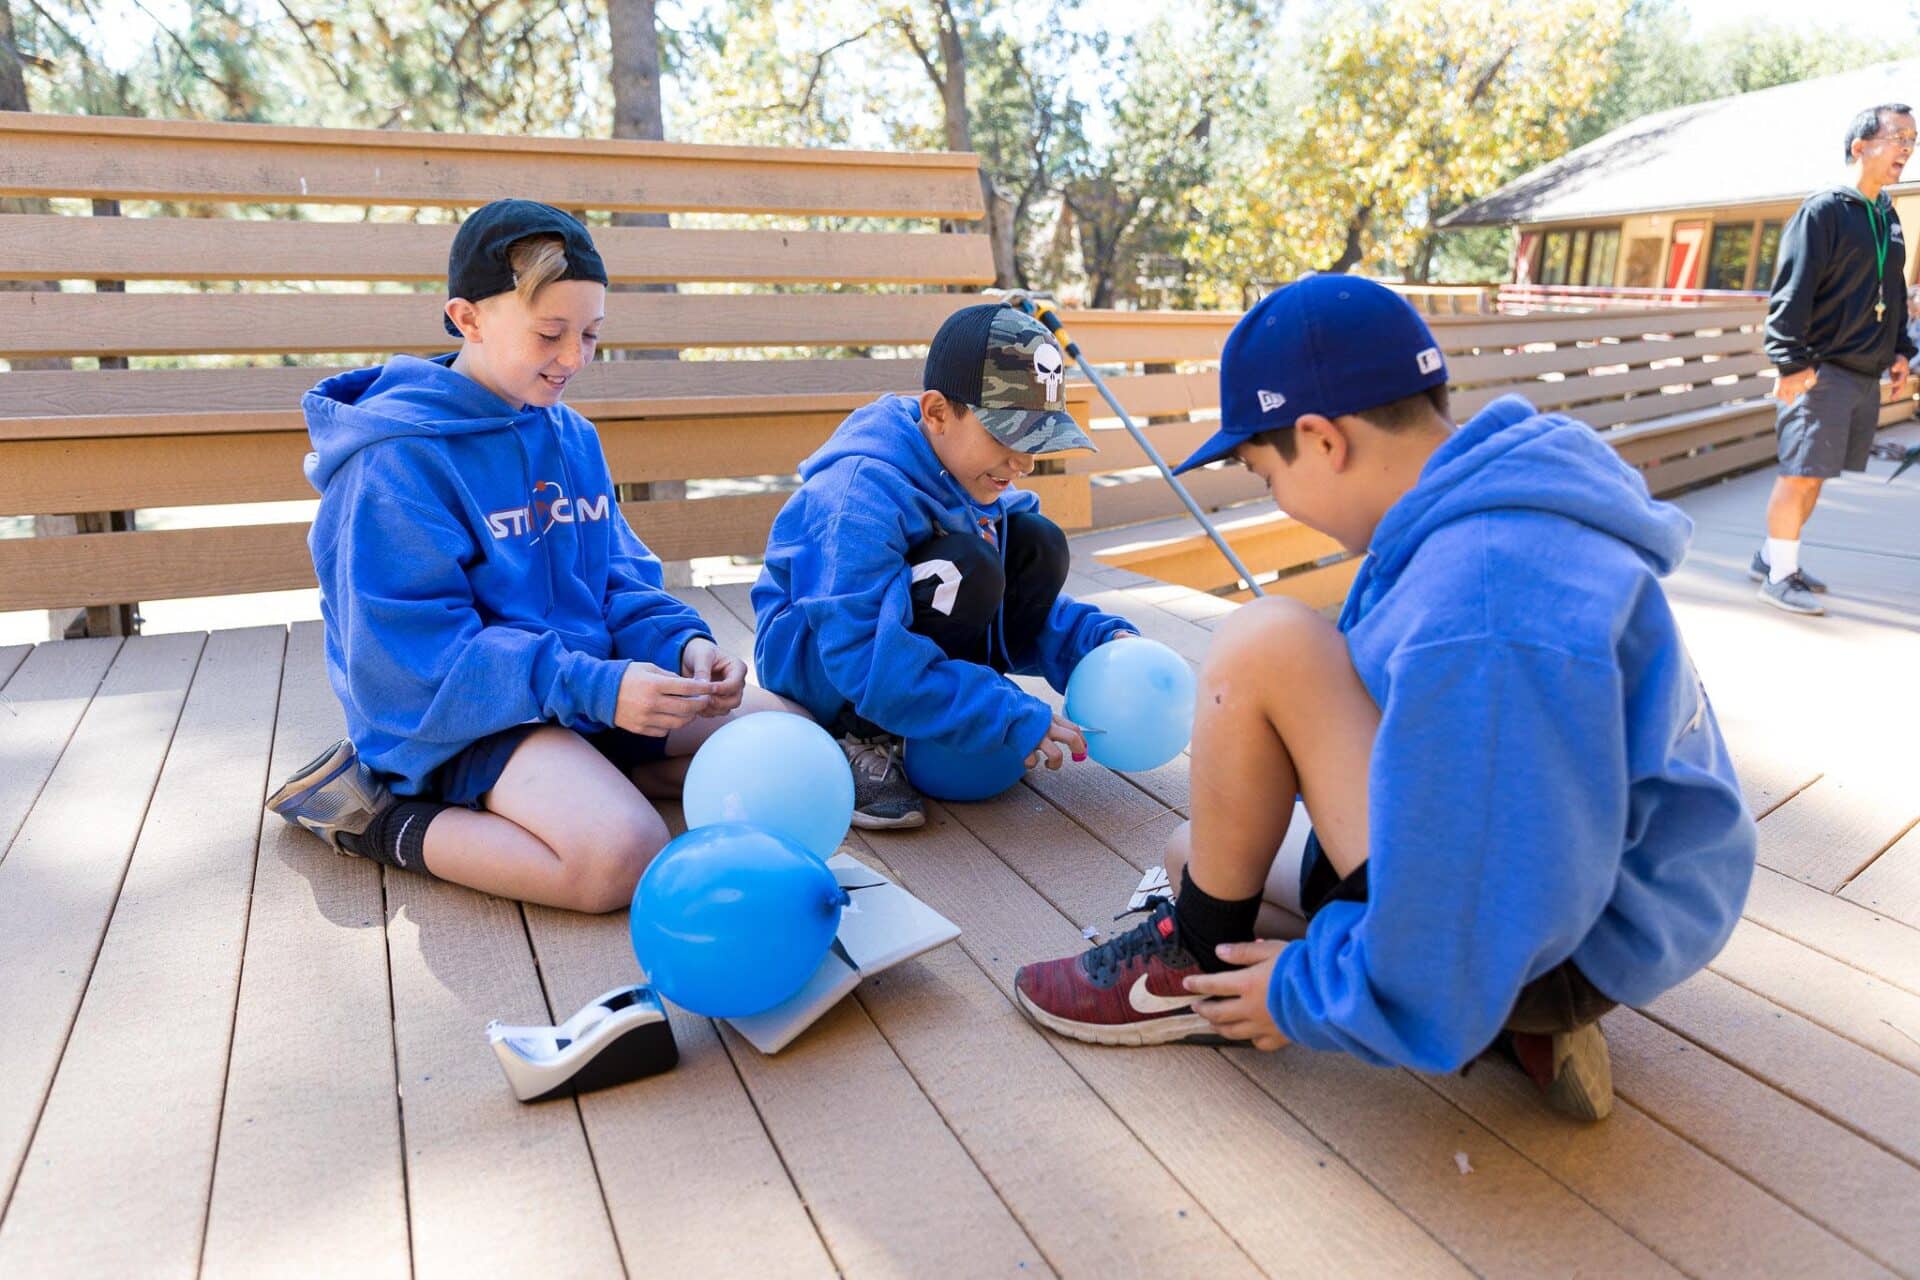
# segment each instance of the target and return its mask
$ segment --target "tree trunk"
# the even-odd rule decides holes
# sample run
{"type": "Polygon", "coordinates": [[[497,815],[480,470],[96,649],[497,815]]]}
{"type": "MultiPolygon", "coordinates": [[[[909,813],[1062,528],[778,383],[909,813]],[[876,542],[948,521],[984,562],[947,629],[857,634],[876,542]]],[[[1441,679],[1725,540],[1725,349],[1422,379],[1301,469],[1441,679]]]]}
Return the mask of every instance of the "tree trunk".
{"type": "Polygon", "coordinates": [[[1330,273],[1346,273],[1359,263],[1364,255],[1364,239],[1373,211],[1372,201],[1368,201],[1356,210],[1349,222],[1344,246],[1339,257],[1325,269],[1330,273]]]}
{"type": "MultiPolygon", "coordinates": [[[[611,82],[614,104],[612,133],[615,138],[664,141],[664,118],[655,0],[609,0],[609,25],[611,52],[611,82]]],[[[686,481],[658,481],[616,486],[618,499],[623,502],[685,499],[686,481]]],[[[614,226],[667,228],[671,221],[666,213],[614,213],[614,226]]],[[[691,565],[685,561],[662,562],[665,586],[692,586],[691,565]]],[[[628,350],[621,354],[624,359],[678,359],[675,350],[628,350]]],[[[675,292],[673,284],[627,284],[613,286],[616,290],[640,292],[675,292]]]]}
{"type": "MultiPolygon", "coordinates": [[[[941,74],[934,81],[942,100],[945,143],[949,151],[969,152],[973,151],[966,74],[966,50],[958,19],[947,0],[941,0],[937,8],[941,74]]],[[[997,288],[1015,287],[1016,275],[1011,202],[1001,193],[984,166],[979,172],[984,218],[981,224],[961,224],[964,230],[989,236],[997,288]]]]}

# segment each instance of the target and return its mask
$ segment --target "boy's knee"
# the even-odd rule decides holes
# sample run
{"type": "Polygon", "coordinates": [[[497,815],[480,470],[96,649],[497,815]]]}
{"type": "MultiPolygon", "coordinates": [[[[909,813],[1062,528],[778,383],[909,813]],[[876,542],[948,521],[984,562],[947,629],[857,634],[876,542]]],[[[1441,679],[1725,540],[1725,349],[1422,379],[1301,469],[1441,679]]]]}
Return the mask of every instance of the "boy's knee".
{"type": "Polygon", "coordinates": [[[601,914],[627,907],[642,873],[671,837],[663,821],[649,808],[639,808],[582,836],[576,848],[562,852],[567,894],[573,910],[601,914]]]}
{"type": "Polygon", "coordinates": [[[1245,671],[1250,664],[1259,664],[1257,669],[1274,670],[1321,663],[1337,656],[1347,662],[1345,640],[1333,624],[1300,601],[1284,596],[1268,596],[1242,605],[1217,628],[1203,666],[1210,671],[1220,667],[1245,671]]]}
{"type": "Polygon", "coordinates": [[[1008,520],[1008,559],[1019,565],[1022,573],[1030,573],[1055,580],[1063,586],[1070,567],[1071,555],[1066,535],[1057,524],[1038,512],[1027,511],[1013,514],[1008,520]]]}
{"type": "Polygon", "coordinates": [[[949,533],[928,540],[911,549],[907,557],[911,570],[911,593],[917,630],[934,623],[941,629],[984,630],[998,612],[1006,589],[1006,578],[997,552],[985,539],[972,533],[949,533]]]}

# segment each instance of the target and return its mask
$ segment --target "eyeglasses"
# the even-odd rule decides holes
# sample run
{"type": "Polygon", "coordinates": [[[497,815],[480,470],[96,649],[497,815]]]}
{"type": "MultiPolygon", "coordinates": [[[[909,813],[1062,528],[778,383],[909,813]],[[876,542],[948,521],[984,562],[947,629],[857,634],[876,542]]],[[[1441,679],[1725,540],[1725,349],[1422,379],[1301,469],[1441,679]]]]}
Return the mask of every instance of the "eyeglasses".
{"type": "Polygon", "coordinates": [[[1920,134],[1912,133],[1887,134],[1874,140],[1889,143],[1906,147],[1912,149],[1920,139],[1920,134]]]}

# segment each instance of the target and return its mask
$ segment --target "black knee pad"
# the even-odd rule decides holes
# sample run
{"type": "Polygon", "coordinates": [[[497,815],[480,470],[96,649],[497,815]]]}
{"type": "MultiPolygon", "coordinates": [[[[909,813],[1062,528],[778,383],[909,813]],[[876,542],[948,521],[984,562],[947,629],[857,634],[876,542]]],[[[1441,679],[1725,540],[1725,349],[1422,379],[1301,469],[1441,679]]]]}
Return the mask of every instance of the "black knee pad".
{"type": "Polygon", "coordinates": [[[1037,583],[1052,584],[1047,596],[1055,596],[1064,585],[1070,566],[1070,551],[1066,535],[1055,523],[1036,511],[1023,511],[1010,516],[1007,521],[1007,575],[1009,579],[1025,579],[1031,574],[1037,583]]]}

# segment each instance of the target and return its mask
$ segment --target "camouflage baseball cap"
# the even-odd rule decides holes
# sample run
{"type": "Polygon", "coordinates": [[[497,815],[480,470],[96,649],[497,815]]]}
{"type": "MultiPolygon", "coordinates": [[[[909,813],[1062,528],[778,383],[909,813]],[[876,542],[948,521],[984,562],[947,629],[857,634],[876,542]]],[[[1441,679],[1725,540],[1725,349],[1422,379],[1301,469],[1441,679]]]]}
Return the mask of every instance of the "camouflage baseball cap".
{"type": "Polygon", "coordinates": [[[1061,347],[1038,320],[1007,304],[991,303],[967,307],[947,318],[930,344],[923,385],[969,406],[991,435],[1008,448],[1030,454],[1079,449],[1098,450],[1065,409],[1065,359],[1061,347]]]}

